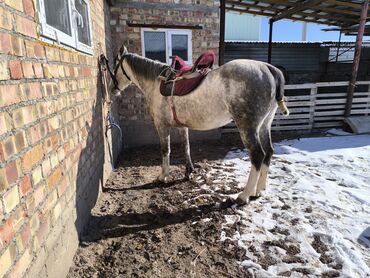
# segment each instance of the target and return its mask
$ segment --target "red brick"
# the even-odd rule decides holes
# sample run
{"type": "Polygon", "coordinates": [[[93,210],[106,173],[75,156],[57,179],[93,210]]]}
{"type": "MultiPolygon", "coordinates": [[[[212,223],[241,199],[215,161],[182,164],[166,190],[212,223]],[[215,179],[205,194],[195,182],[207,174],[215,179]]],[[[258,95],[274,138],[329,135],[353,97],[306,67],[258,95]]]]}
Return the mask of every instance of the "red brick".
{"type": "Polygon", "coordinates": [[[47,182],[49,189],[49,190],[55,187],[55,186],[60,179],[62,175],[62,172],[60,167],[57,167],[54,172],[47,178],[47,182]]]}
{"type": "Polygon", "coordinates": [[[11,220],[12,218],[12,223],[14,231],[18,232],[24,223],[27,215],[26,215],[23,204],[22,206],[17,207],[16,209],[12,214],[10,218],[11,220]]]}
{"type": "Polygon", "coordinates": [[[34,73],[32,65],[32,62],[24,61],[22,61],[22,64],[23,74],[25,78],[32,78],[34,77],[34,73]]]}
{"type": "Polygon", "coordinates": [[[0,61],[0,80],[8,80],[10,77],[8,69],[8,63],[5,61],[0,61]]]}
{"type": "Polygon", "coordinates": [[[23,39],[21,37],[17,36],[11,35],[11,40],[12,54],[18,56],[23,56],[24,51],[23,44],[23,39]]]}
{"type": "Polygon", "coordinates": [[[62,196],[66,189],[68,185],[67,178],[65,178],[67,177],[63,178],[60,185],[58,189],[58,193],[59,197],[62,196]]]}
{"type": "Polygon", "coordinates": [[[24,176],[22,180],[19,182],[19,186],[20,196],[22,197],[26,195],[30,191],[32,187],[30,177],[28,176],[24,176]]]}
{"type": "Polygon", "coordinates": [[[35,63],[33,64],[34,70],[34,71],[36,78],[43,78],[43,69],[41,63],[35,63]]]}
{"type": "Polygon", "coordinates": [[[13,85],[7,84],[5,85],[0,85],[0,106],[6,106],[11,105],[17,103],[21,101],[19,92],[18,87],[17,85],[13,85]]]}
{"type": "Polygon", "coordinates": [[[17,0],[4,0],[6,4],[13,8],[18,10],[22,12],[23,12],[23,6],[21,1],[17,0]]]}
{"type": "Polygon", "coordinates": [[[17,15],[15,16],[16,22],[16,31],[27,36],[29,36],[35,38],[37,37],[36,27],[36,23],[26,18],[17,15]]]}
{"type": "Polygon", "coordinates": [[[45,57],[45,53],[44,46],[41,44],[37,42],[31,41],[26,40],[25,42],[26,48],[26,52],[28,57],[35,58],[43,58],[45,57]]]}
{"type": "MultiPolygon", "coordinates": [[[[5,168],[0,168],[0,191],[2,191],[8,187],[8,183],[6,179],[6,177],[5,168]]],[[[1,217],[0,220],[1,222],[1,217]]],[[[1,209],[1,205],[0,207],[1,209]]]]}
{"type": "Polygon", "coordinates": [[[11,60],[13,61],[9,61],[9,66],[11,79],[21,79],[23,76],[21,65],[21,62],[18,60],[11,60]]]}
{"type": "Polygon", "coordinates": [[[18,178],[20,174],[20,168],[16,161],[12,161],[5,167],[6,177],[9,185],[15,182],[18,178]]]}
{"type": "Polygon", "coordinates": [[[5,274],[11,266],[15,259],[17,254],[17,249],[15,243],[12,244],[11,243],[5,251],[4,251],[2,255],[0,255],[0,277],[4,277],[5,274]]]}
{"type": "Polygon", "coordinates": [[[45,49],[45,53],[48,61],[60,61],[60,54],[59,49],[54,47],[48,46],[46,46],[45,49]]]}
{"type": "Polygon", "coordinates": [[[12,14],[8,11],[2,7],[0,7],[0,28],[5,28],[3,29],[11,30],[12,28],[12,14]]]}
{"type": "Polygon", "coordinates": [[[30,227],[30,225],[28,222],[23,228],[21,232],[20,233],[19,237],[20,241],[17,240],[17,244],[19,249],[22,250],[24,250],[30,242],[32,238],[30,227]]]}
{"type": "Polygon", "coordinates": [[[26,83],[20,84],[21,98],[27,100],[33,100],[38,99],[42,97],[40,83],[36,82],[32,82],[34,83],[26,83]]]}
{"type": "Polygon", "coordinates": [[[34,17],[35,12],[34,10],[34,6],[32,0],[23,0],[23,4],[24,12],[28,15],[32,17],[34,17]]]}
{"type": "Polygon", "coordinates": [[[28,133],[28,135],[30,139],[30,144],[34,144],[38,141],[40,140],[41,136],[40,137],[39,125],[37,125],[32,127],[27,131],[28,133]]]}
{"type": "Polygon", "coordinates": [[[15,233],[15,230],[13,229],[12,220],[10,219],[8,219],[0,225],[0,247],[2,248],[6,246],[12,239],[15,233]]]}
{"type": "Polygon", "coordinates": [[[0,142],[0,149],[1,155],[5,160],[7,159],[16,153],[15,149],[14,138],[11,136],[1,141],[0,142]]]}
{"type": "Polygon", "coordinates": [[[51,138],[52,147],[53,149],[57,149],[58,148],[60,144],[59,142],[59,138],[58,134],[54,134],[51,138]]]}
{"type": "Polygon", "coordinates": [[[18,192],[18,188],[17,186],[13,186],[11,189],[2,196],[4,207],[6,213],[10,213],[19,203],[20,201],[18,192]]]}
{"type": "Polygon", "coordinates": [[[41,185],[34,191],[33,195],[35,202],[35,207],[36,207],[43,201],[45,196],[44,195],[44,187],[45,186],[41,185]]]}
{"type": "Polygon", "coordinates": [[[25,136],[25,132],[21,131],[21,132],[16,133],[14,137],[15,137],[15,143],[16,149],[18,153],[22,151],[27,145],[26,139],[25,136]]]}
{"type": "Polygon", "coordinates": [[[30,170],[33,166],[43,158],[43,151],[41,143],[40,145],[36,146],[26,153],[23,157],[23,166],[26,171],[30,170]]]}
{"type": "Polygon", "coordinates": [[[9,34],[7,33],[0,33],[0,53],[9,54],[11,54],[12,50],[11,42],[11,38],[9,34]]]}
{"type": "Polygon", "coordinates": [[[44,177],[47,177],[49,174],[51,170],[51,166],[49,158],[48,158],[44,160],[42,164],[42,173],[44,177]]]}
{"type": "Polygon", "coordinates": [[[24,127],[23,126],[33,122],[37,119],[38,115],[36,107],[33,105],[29,106],[23,107],[13,110],[12,112],[12,116],[14,125],[16,128],[20,127],[24,127]]]}

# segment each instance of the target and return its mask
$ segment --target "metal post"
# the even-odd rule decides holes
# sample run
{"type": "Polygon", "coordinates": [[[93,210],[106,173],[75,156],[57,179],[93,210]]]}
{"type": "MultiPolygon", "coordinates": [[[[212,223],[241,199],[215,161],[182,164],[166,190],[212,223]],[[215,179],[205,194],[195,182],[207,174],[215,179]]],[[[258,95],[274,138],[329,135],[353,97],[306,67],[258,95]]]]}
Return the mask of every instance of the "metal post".
{"type": "Polygon", "coordinates": [[[272,40],[273,26],[273,22],[274,22],[271,18],[269,21],[269,34],[268,51],[268,63],[272,64],[271,63],[271,59],[272,49],[272,40]]]}
{"type": "Polygon", "coordinates": [[[302,34],[301,41],[303,42],[307,41],[307,22],[303,22],[302,30],[302,34]]]}
{"type": "Polygon", "coordinates": [[[347,99],[344,116],[349,117],[351,113],[354,92],[355,88],[355,84],[357,77],[358,70],[360,59],[362,42],[365,26],[368,10],[369,0],[365,0],[362,6],[362,8],[360,20],[359,27],[357,35],[356,42],[354,57],[352,68],[351,78],[349,82],[347,94],[347,99]]]}
{"type": "Polygon", "coordinates": [[[226,0],[221,0],[220,3],[220,32],[219,51],[219,64],[220,66],[224,64],[225,43],[225,12],[226,0]]]}

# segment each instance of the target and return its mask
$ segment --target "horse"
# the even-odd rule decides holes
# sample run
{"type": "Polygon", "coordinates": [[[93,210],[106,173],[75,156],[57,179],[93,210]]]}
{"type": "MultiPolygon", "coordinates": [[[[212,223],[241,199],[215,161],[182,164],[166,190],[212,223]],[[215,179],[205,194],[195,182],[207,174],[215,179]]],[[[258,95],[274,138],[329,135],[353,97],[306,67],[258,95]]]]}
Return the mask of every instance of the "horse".
{"type": "Polygon", "coordinates": [[[112,76],[110,87],[111,94],[117,96],[126,88],[133,83],[142,91],[145,96],[149,111],[159,136],[162,156],[162,167],[158,180],[166,183],[169,176],[170,138],[170,128],[177,128],[185,148],[186,166],[185,177],[189,178],[194,169],[190,154],[188,129],[199,130],[208,130],[222,127],[233,120],[238,128],[243,145],[248,149],[251,162],[251,167],[247,183],[242,191],[234,201],[240,205],[248,203],[250,197],[258,197],[264,189],[265,191],[270,162],[274,151],[271,139],[271,125],[278,106],[284,115],[289,115],[284,99],[284,77],[281,71],[270,64],[258,61],[242,59],[229,62],[209,72],[200,85],[190,93],[184,96],[177,96],[165,97],[160,94],[160,74],[169,68],[167,64],[156,61],[128,52],[125,46],[122,46],[114,60],[112,76]],[[177,110],[174,114],[173,107],[177,110]]]}

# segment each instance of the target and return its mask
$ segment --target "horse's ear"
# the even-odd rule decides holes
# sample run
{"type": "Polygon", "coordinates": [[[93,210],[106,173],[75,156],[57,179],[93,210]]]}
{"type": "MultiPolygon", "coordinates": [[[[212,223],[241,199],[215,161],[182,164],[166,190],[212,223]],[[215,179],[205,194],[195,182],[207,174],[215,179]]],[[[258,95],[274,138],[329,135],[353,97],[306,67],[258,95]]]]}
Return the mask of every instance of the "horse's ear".
{"type": "Polygon", "coordinates": [[[124,55],[128,53],[127,48],[123,45],[122,45],[119,52],[120,52],[120,55],[124,55]]]}

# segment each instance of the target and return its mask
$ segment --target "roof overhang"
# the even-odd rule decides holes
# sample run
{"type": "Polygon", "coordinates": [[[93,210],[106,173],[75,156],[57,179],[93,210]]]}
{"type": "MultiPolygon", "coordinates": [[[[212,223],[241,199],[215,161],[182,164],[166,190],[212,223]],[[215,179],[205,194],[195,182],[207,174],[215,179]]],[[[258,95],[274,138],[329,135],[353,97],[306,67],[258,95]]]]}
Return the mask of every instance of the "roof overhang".
{"type": "Polygon", "coordinates": [[[280,0],[264,0],[260,1],[240,0],[225,0],[226,10],[269,17],[273,22],[282,19],[287,19],[334,26],[341,28],[346,28],[354,25],[359,24],[362,7],[362,1],[322,0],[324,1],[312,0],[303,1],[297,0],[284,1],[280,0]]]}

